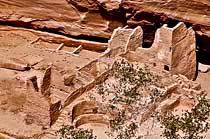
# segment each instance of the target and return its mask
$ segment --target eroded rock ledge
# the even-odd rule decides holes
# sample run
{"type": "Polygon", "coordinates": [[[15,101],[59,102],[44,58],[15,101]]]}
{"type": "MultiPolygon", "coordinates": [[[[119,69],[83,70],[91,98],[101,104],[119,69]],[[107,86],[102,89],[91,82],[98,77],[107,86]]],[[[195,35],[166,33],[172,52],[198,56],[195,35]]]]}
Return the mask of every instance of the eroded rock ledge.
{"type": "Polygon", "coordinates": [[[56,2],[52,2],[47,0],[30,1],[24,0],[20,1],[16,0],[9,1],[5,0],[0,0],[0,22],[4,24],[9,24],[15,26],[21,26],[27,28],[32,28],[75,36],[79,36],[90,40],[101,41],[106,41],[102,38],[109,39],[113,30],[118,27],[127,25],[131,27],[135,27],[139,25],[144,29],[144,43],[145,47],[150,47],[153,41],[156,29],[160,27],[164,24],[169,24],[169,26],[174,26],[180,21],[185,22],[195,30],[198,38],[199,47],[203,50],[210,52],[209,46],[207,45],[210,39],[210,3],[206,0],[199,1],[197,0],[190,1],[178,0],[165,1],[139,0],[124,0],[120,1],[114,0],[88,0],[90,1],[83,0],[79,1],[73,0],[61,0],[56,2]]]}

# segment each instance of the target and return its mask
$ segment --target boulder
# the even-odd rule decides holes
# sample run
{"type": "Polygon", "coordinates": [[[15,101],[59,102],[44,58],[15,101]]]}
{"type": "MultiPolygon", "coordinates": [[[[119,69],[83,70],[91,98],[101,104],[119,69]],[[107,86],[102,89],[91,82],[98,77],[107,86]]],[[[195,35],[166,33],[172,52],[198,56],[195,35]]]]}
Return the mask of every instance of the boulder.
{"type": "Polygon", "coordinates": [[[64,81],[64,85],[68,86],[73,85],[73,82],[76,76],[76,74],[74,73],[67,73],[69,74],[65,74],[63,77],[64,81]]]}

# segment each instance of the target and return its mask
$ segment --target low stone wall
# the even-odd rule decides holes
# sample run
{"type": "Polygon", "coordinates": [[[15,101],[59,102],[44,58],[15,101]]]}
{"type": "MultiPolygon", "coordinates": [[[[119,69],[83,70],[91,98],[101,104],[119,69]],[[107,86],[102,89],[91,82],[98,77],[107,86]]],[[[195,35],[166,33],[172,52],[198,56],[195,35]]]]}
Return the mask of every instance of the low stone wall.
{"type": "Polygon", "coordinates": [[[105,71],[104,73],[102,73],[98,76],[92,81],[84,86],[82,86],[78,89],[71,93],[66,99],[63,106],[64,107],[68,106],[70,104],[76,99],[83,94],[83,93],[88,91],[95,87],[96,84],[102,82],[107,79],[107,78],[109,74],[110,70],[105,71]]]}
{"type": "Polygon", "coordinates": [[[84,115],[75,122],[75,126],[78,127],[84,124],[93,123],[98,123],[102,124],[109,125],[109,119],[106,115],[100,114],[90,114],[88,115],[84,115]]]}
{"type": "Polygon", "coordinates": [[[72,110],[72,122],[78,118],[80,116],[87,114],[105,114],[105,113],[102,109],[100,104],[94,101],[83,101],[79,103],[74,106],[72,110]]]}

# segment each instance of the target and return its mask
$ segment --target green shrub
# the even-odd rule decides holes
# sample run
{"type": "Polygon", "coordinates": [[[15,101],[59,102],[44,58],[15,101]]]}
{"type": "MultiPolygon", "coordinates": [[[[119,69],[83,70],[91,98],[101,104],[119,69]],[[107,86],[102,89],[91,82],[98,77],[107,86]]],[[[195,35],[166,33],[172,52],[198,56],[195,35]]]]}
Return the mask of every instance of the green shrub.
{"type": "Polygon", "coordinates": [[[59,129],[56,133],[60,138],[61,139],[96,139],[96,136],[94,136],[92,130],[87,130],[80,128],[75,128],[74,126],[68,125],[63,125],[61,129],[59,129]]]}
{"type": "Polygon", "coordinates": [[[180,116],[172,114],[173,113],[166,113],[159,116],[158,117],[159,121],[160,121],[164,128],[164,130],[162,134],[162,136],[167,138],[168,139],[181,139],[179,138],[188,139],[201,139],[203,138],[202,133],[203,133],[207,132],[210,126],[209,125],[208,119],[210,111],[210,105],[208,101],[204,96],[198,98],[198,102],[199,102],[195,107],[190,110],[192,111],[187,111],[180,116]],[[181,132],[181,136],[180,134],[181,132]]]}

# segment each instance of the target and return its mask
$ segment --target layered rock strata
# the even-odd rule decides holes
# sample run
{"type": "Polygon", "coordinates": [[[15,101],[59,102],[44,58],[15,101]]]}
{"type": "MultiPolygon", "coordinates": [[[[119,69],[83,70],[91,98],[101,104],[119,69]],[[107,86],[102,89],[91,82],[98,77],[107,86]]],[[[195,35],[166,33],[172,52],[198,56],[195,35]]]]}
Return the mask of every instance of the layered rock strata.
{"type": "Polygon", "coordinates": [[[150,47],[154,39],[155,31],[164,24],[168,24],[170,27],[175,25],[180,21],[184,22],[190,26],[193,26],[197,36],[199,48],[210,53],[210,49],[208,44],[210,36],[209,30],[210,26],[209,22],[210,14],[210,6],[208,0],[202,1],[194,0],[189,2],[182,0],[161,1],[143,0],[125,0],[121,1],[115,0],[89,0],[91,1],[62,0],[58,2],[53,2],[45,0],[31,1],[24,0],[22,1],[13,0],[9,2],[1,0],[0,20],[2,24],[9,24],[15,26],[37,29],[56,33],[60,33],[72,36],[73,37],[87,39],[97,41],[107,41],[110,37],[114,29],[118,27],[127,25],[131,27],[141,26],[144,31],[144,47],[150,47]]]}

